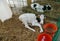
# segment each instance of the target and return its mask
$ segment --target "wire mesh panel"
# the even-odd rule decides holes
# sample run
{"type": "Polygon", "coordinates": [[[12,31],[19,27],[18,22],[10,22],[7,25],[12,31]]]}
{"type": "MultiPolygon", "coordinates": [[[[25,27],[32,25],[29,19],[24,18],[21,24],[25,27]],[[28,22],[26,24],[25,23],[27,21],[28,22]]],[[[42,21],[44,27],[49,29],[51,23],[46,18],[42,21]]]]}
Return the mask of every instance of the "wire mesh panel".
{"type": "Polygon", "coordinates": [[[7,0],[8,4],[11,8],[13,13],[16,14],[20,14],[22,11],[22,7],[27,6],[27,0],[7,0]]]}

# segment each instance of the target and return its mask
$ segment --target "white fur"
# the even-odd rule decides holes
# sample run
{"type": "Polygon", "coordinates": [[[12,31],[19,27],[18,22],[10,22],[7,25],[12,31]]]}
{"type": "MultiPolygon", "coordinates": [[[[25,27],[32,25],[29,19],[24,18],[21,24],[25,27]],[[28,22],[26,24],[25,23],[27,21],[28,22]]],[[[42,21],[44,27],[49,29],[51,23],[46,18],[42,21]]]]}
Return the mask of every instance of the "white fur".
{"type": "Polygon", "coordinates": [[[27,28],[35,32],[35,30],[28,26],[29,24],[28,23],[32,24],[32,26],[39,26],[40,28],[40,32],[43,32],[42,25],[41,27],[40,23],[37,22],[35,14],[31,13],[25,13],[19,16],[19,20],[22,21],[26,28],[27,28]]]}
{"type": "Polygon", "coordinates": [[[44,12],[42,8],[43,8],[43,5],[41,5],[37,3],[32,3],[31,6],[31,8],[35,10],[34,5],[34,4],[38,5],[35,7],[37,8],[37,12],[44,12]]]}
{"type": "Polygon", "coordinates": [[[40,24],[43,24],[44,23],[43,19],[44,21],[44,15],[42,13],[40,16],[41,21],[40,24]]]}

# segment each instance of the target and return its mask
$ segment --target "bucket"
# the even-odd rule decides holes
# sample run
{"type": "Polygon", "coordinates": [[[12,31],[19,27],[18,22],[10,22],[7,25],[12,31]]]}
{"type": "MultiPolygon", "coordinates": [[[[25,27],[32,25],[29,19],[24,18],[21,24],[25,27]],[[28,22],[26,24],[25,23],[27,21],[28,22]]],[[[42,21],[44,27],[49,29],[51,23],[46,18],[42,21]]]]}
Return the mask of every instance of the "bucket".
{"type": "Polygon", "coordinates": [[[57,30],[57,26],[55,24],[51,23],[48,23],[43,26],[43,27],[45,31],[46,32],[52,35],[54,35],[54,34],[57,30]]]}
{"type": "Polygon", "coordinates": [[[48,34],[44,33],[40,33],[37,38],[37,41],[52,41],[52,37],[48,34]]]}

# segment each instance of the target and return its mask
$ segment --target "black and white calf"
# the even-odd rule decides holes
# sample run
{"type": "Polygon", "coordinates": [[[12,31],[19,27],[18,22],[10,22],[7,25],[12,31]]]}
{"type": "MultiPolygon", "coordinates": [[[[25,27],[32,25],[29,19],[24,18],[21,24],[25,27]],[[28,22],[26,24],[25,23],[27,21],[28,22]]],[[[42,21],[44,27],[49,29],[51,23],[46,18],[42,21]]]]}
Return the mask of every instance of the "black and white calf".
{"type": "Polygon", "coordinates": [[[37,3],[32,3],[31,6],[32,9],[37,11],[38,12],[43,12],[47,10],[51,10],[51,5],[46,4],[48,5],[41,5],[37,3]]]}
{"type": "Polygon", "coordinates": [[[40,32],[44,32],[43,31],[41,24],[43,24],[44,17],[43,13],[41,16],[40,14],[40,20],[42,21],[38,22],[37,20],[39,20],[35,18],[37,18],[35,14],[31,13],[25,13],[19,16],[19,20],[23,22],[22,23],[26,26],[25,27],[35,32],[35,30],[30,27],[29,28],[29,24],[30,22],[31,26],[39,26],[40,28],[40,32]]]}

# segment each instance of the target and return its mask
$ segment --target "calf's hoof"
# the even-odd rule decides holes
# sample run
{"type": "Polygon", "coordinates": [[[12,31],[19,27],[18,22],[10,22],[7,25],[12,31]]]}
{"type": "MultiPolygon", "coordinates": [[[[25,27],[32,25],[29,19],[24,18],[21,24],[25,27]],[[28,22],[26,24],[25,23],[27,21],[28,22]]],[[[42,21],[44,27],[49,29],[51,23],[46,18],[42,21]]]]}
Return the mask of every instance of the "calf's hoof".
{"type": "Polygon", "coordinates": [[[40,31],[40,33],[44,32],[42,31],[44,30],[40,31]]]}
{"type": "Polygon", "coordinates": [[[34,32],[35,32],[35,30],[31,30],[34,32]]]}

